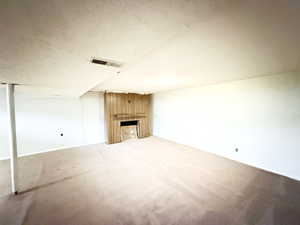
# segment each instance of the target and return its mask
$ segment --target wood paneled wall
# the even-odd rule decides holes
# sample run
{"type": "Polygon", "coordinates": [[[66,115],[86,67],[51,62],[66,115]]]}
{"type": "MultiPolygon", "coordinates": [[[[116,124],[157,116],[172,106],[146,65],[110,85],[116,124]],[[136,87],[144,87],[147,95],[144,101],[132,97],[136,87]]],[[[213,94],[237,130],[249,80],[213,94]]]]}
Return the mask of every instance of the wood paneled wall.
{"type": "Polygon", "coordinates": [[[151,95],[128,94],[112,93],[105,93],[105,117],[106,125],[107,143],[111,144],[121,142],[121,135],[120,123],[121,121],[138,120],[138,134],[139,138],[147,137],[151,135],[151,95]]]}

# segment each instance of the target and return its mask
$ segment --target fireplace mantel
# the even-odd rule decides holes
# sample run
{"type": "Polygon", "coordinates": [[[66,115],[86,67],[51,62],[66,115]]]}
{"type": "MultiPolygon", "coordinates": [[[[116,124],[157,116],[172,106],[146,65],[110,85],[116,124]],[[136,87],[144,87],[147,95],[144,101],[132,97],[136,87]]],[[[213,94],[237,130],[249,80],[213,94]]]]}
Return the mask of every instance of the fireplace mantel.
{"type": "Polygon", "coordinates": [[[120,113],[122,114],[114,114],[113,116],[114,120],[133,120],[142,118],[146,118],[148,116],[144,113],[140,113],[132,114],[120,113]]]}

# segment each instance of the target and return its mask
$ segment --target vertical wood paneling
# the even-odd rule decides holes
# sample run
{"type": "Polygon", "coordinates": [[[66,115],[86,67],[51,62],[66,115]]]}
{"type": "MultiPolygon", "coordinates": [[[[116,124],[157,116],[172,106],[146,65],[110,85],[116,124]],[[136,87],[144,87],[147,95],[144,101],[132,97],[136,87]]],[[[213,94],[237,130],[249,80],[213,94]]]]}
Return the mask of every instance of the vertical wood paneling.
{"type": "Polygon", "coordinates": [[[117,143],[121,141],[121,134],[120,121],[133,120],[139,120],[139,128],[138,126],[139,133],[138,135],[140,138],[150,136],[151,134],[151,129],[150,125],[151,117],[150,119],[151,113],[151,105],[150,103],[151,95],[128,94],[110,93],[105,93],[105,117],[106,123],[107,141],[110,145],[112,143],[117,143]],[[123,114],[124,116],[128,115],[127,118],[121,119],[123,118],[116,118],[116,115],[122,115],[123,114]]]}

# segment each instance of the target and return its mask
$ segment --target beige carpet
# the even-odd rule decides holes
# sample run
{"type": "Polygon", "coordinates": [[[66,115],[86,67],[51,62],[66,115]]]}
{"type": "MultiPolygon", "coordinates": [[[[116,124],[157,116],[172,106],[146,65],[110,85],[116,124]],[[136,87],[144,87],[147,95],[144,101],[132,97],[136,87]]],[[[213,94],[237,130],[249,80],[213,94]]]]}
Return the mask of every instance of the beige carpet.
{"type": "Polygon", "coordinates": [[[153,137],[143,139],[131,140],[118,144],[108,146],[104,145],[96,145],[21,158],[19,163],[22,194],[15,196],[9,195],[9,166],[8,161],[0,161],[0,225],[7,225],[126,225],[216,225],[295,225],[300,224],[300,182],[260,170],[198,150],[153,137]]]}

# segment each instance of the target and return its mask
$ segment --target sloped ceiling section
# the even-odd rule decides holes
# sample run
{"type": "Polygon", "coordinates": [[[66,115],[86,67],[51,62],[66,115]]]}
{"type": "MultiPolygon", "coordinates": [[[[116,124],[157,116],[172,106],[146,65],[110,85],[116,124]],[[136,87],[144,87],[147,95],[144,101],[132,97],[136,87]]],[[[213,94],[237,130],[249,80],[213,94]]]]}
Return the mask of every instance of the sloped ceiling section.
{"type": "Polygon", "coordinates": [[[149,93],[172,89],[202,85],[282,72],[299,70],[300,61],[300,3],[296,1],[253,0],[249,1],[231,0],[125,0],[86,0],[50,0],[46,1],[34,0],[1,0],[0,15],[0,81],[22,84],[17,89],[53,95],[80,96],[89,90],[102,91],[107,90],[111,91],[142,92],[149,93]],[[113,68],[89,63],[92,57],[104,58],[120,62],[125,66],[121,68],[113,68]]]}

